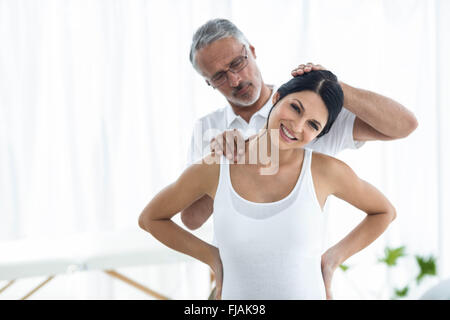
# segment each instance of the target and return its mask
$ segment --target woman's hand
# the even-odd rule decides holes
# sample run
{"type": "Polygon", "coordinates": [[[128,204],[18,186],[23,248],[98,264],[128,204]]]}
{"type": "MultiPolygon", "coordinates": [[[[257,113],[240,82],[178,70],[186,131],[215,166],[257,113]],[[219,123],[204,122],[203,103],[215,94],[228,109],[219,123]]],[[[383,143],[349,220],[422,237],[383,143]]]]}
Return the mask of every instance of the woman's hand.
{"type": "Polygon", "coordinates": [[[218,248],[214,247],[213,248],[213,258],[210,264],[210,268],[211,268],[214,274],[216,287],[215,290],[215,295],[214,299],[217,300],[221,300],[223,277],[223,267],[218,248]]]}
{"type": "Polygon", "coordinates": [[[326,292],[326,298],[327,300],[331,300],[333,299],[331,287],[332,279],[334,272],[337,268],[337,264],[331,253],[328,251],[322,255],[321,262],[322,275],[326,292]]]}

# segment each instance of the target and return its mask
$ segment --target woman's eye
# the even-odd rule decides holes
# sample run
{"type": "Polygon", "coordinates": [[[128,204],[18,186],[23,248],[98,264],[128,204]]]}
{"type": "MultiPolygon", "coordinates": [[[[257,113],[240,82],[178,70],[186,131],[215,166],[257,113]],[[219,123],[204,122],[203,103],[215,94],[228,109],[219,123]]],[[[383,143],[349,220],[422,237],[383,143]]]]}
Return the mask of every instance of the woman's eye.
{"type": "Polygon", "coordinates": [[[300,108],[296,105],[295,104],[291,104],[292,109],[293,107],[299,114],[301,112],[300,108]]]}
{"type": "Polygon", "coordinates": [[[314,130],[318,130],[318,126],[313,122],[311,120],[310,125],[314,130]]]}

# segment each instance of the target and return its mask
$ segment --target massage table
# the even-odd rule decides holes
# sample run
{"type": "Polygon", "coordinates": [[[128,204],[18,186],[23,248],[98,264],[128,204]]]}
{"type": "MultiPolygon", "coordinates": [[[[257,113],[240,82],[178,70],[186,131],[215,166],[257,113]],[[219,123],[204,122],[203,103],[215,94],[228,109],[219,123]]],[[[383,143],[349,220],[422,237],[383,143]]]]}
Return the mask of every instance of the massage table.
{"type": "MultiPolygon", "coordinates": [[[[192,262],[199,263],[196,259],[171,249],[162,244],[149,234],[136,226],[136,228],[118,231],[74,234],[65,236],[47,236],[26,238],[17,240],[0,242],[0,280],[7,281],[7,284],[0,288],[0,295],[17,281],[22,278],[42,276],[47,277],[44,281],[20,299],[24,300],[28,298],[58,275],[63,275],[69,272],[100,270],[111,276],[124,282],[158,299],[169,299],[169,298],[119,273],[116,269],[127,267],[137,266],[167,264],[185,262],[192,262]]],[[[212,239],[212,228],[204,227],[192,233],[201,239],[208,242],[212,239]]]]}

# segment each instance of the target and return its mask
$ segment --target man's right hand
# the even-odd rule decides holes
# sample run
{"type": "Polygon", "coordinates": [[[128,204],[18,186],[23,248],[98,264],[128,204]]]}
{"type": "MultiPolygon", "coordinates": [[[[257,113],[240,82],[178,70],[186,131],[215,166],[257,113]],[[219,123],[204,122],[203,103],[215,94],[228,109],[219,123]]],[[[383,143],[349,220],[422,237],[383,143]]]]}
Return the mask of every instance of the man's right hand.
{"type": "Polygon", "coordinates": [[[210,146],[211,152],[220,155],[224,155],[231,161],[236,162],[240,162],[243,158],[245,154],[245,142],[243,137],[240,131],[236,129],[225,131],[217,136],[211,140],[210,146]]]}

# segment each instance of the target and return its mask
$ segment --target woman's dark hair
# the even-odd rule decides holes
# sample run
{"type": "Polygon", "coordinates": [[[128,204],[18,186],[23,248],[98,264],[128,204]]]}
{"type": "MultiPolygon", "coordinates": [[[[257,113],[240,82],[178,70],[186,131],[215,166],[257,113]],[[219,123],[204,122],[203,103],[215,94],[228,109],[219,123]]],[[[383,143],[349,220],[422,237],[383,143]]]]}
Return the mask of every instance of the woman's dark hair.
{"type": "Polygon", "coordinates": [[[273,105],[268,115],[266,129],[268,126],[269,118],[273,109],[281,99],[291,93],[309,90],[318,94],[323,101],[328,111],[328,120],[321,133],[316,137],[318,138],[327,134],[342,108],[344,96],[342,89],[338,82],[337,77],[332,72],[324,70],[317,70],[315,71],[311,71],[302,75],[293,78],[281,86],[277,90],[280,95],[278,102],[273,105]]]}

